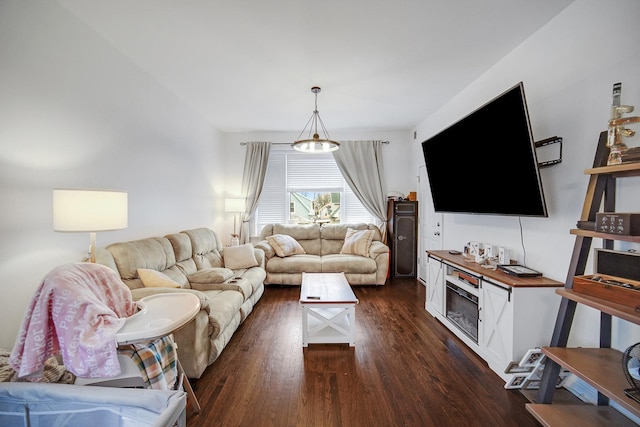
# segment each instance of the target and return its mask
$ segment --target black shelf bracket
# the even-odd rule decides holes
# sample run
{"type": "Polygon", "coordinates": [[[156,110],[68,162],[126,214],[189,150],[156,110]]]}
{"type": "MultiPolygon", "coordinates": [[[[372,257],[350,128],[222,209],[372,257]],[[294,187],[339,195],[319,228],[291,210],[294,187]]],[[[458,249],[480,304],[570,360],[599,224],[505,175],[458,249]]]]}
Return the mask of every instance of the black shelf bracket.
{"type": "Polygon", "coordinates": [[[559,143],[559,152],[556,159],[548,160],[537,163],[539,167],[545,167],[557,164],[562,162],[562,137],[554,136],[555,137],[548,138],[540,141],[536,141],[534,144],[536,149],[553,144],[559,143]]]}

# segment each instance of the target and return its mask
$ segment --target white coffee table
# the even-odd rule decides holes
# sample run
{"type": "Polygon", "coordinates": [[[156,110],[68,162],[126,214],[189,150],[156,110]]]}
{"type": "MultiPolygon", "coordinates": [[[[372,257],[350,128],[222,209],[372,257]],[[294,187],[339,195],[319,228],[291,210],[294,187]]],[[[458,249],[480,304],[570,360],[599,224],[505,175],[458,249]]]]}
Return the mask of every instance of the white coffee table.
{"type": "Polygon", "coordinates": [[[302,273],[300,303],[302,307],[302,324],[303,346],[307,348],[309,343],[348,343],[351,347],[355,346],[355,305],[359,303],[343,273],[302,273]]]}

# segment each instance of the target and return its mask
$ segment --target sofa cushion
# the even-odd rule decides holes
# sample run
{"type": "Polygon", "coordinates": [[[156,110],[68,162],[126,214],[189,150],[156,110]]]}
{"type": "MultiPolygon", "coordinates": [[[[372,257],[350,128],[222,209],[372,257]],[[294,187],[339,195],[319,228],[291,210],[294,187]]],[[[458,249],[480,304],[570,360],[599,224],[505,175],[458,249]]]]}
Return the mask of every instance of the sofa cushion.
{"type": "Polygon", "coordinates": [[[273,224],[271,227],[265,226],[261,233],[262,238],[266,240],[266,237],[270,235],[281,234],[288,235],[295,239],[304,249],[307,254],[321,255],[321,239],[320,224],[305,224],[301,225],[297,224],[273,224]]]}
{"type": "Polygon", "coordinates": [[[179,288],[182,286],[170,278],[166,275],[158,271],[150,269],[138,268],[137,271],[140,278],[142,282],[145,287],[160,287],[179,288]]]}
{"type": "Polygon", "coordinates": [[[175,233],[164,236],[170,242],[175,254],[176,263],[176,267],[187,277],[197,271],[197,267],[195,261],[192,256],[193,254],[191,242],[189,236],[183,233],[175,233]]]}
{"type": "Polygon", "coordinates": [[[355,230],[350,227],[347,231],[342,249],[340,253],[343,254],[349,254],[369,257],[369,251],[374,235],[373,230],[355,230]]]}
{"type": "Polygon", "coordinates": [[[266,271],[270,273],[292,273],[313,272],[317,273],[322,272],[322,259],[319,255],[303,254],[283,258],[277,257],[271,258],[267,263],[266,271]]]}
{"type": "Polygon", "coordinates": [[[193,283],[203,284],[212,283],[221,283],[232,277],[234,273],[231,269],[227,268],[207,268],[199,271],[188,276],[189,281],[195,289],[193,283]]]}
{"type": "Polygon", "coordinates": [[[131,289],[144,286],[139,280],[137,268],[145,268],[163,272],[183,286],[188,283],[186,276],[182,275],[175,265],[176,261],[174,252],[169,240],[159,237],[154,237],[139,240],[108,245],[106,248],[111,254],[116,265],[121,278],[131,289]]]}
{"type": "Polygon", "coordinates": [[[281,234],[276,234],[268,237],[267,238],[268,243],[272,246],[277,256],[284,257],[299,254],[304,254],[306,253],[303,247],[292,237],[287,235],[281,234]]]}
{"type": "Polygon", "coordinates": [[[211,309],[209,313],[209,330],[211,339],[215,339],[233,322],[234,316],[238,315],[244,299],[241,293],[234,290],[204,290],[203,292],[208,298],[211,309]]]}
{"type": "Polygon", "coordinates": [[[351,274],[375,274],[377,270],[377,264],[372,258],[359,256],[360,255],[334,254],[322,256],[322,273],[334,273],[343,272],[351,274]]]}
{"type": "Polygon", "coordinates": [[[344,240],[349,229],[358,230],[374,230],[374,236],[373,241],[380,240],[381,236],[378,227],[372,224],[358,223],[352,223],[350,224],[324,224],[321,228],[322,251],[320,255],[336,254],[340,253],[344,244],[344,240]]]}
{"type": "Polygon", "coordinates": [[[253,246],[249,243],[237,246],[232,246],[224,248],[222,256],[223,256],[225,267],[233,270],[247,268],[257,266],[259,265],[256,259],[253,246]]]}
{"type": "Polygon", "coordinates": [[[191,242],[194,261],[198,270],[214,267],[224,267],[224,266],[220,252],[222,250],[222,246],[219,242],[217,236],[214,231],[206,228],[196,228],[198,229],[185,230],[181,232],[188,235],[191,242]]]}

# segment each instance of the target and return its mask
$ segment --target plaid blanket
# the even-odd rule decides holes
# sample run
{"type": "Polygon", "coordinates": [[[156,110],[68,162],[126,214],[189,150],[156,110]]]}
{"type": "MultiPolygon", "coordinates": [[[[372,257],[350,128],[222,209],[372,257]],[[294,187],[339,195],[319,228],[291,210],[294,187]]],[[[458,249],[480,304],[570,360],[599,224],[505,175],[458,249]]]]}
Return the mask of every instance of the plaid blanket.
{"type": "Polygon", "coordinates": [[[120,353],[130,356],[140,370],[143,379],[147,388],[161,390],[175,390],[178,377],[175,346],[172,334],[145,344],[132,344],[120,347],[120,353]]]}

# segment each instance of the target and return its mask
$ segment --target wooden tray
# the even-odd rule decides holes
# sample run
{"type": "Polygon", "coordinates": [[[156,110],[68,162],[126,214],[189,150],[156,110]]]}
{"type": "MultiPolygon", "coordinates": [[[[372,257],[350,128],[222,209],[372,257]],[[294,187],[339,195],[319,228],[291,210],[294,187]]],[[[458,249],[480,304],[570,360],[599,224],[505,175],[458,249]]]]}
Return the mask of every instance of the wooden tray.
{"type": "Polygon", "coordinates": [[[594,274],[592,275],[578,276],[574,277],[573,284],[573,291],[600,298],[623,305],[635,308],[640,313],[640,282],[620,277],[602,274],[594,274]]]}

